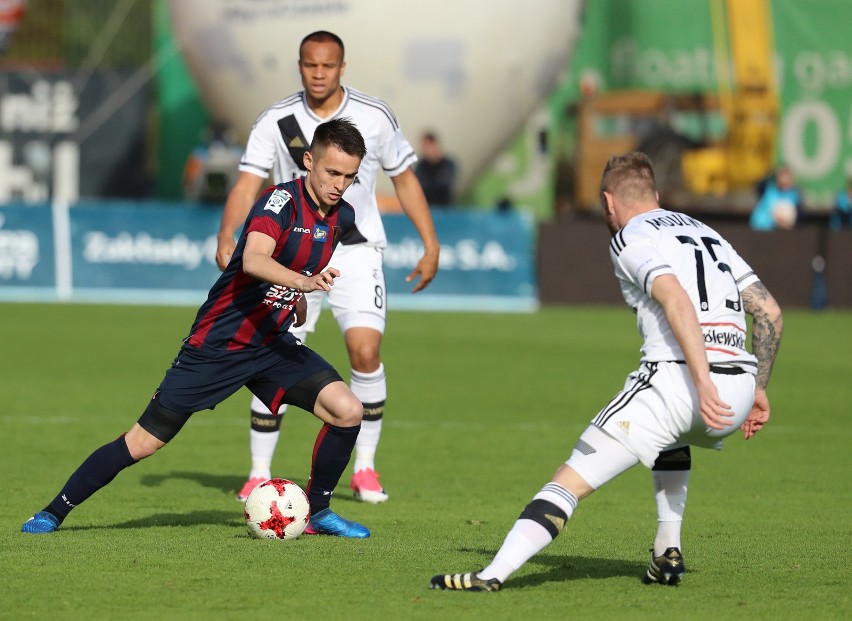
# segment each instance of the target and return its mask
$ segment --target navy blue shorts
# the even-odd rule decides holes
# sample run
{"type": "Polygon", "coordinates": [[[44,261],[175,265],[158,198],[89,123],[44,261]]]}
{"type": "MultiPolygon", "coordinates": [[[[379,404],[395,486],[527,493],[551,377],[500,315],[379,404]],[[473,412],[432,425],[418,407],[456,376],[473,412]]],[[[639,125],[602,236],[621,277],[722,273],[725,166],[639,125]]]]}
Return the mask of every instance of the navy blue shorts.
{"type": "Polygon", "coordinates": [[[319,391],[329,383],[343,380],[330,364],[317,353],[294,339],[288,343],[277,342],[271,346],[254,349],[217,352],[206,351],[184,344],[158,389],[158,398],[163,407],[181,413],[189,414],[206,409],[211,409],[245,386],[273,412],[277,412],[281,405],[290,404],[312,412],[319,391]]]}

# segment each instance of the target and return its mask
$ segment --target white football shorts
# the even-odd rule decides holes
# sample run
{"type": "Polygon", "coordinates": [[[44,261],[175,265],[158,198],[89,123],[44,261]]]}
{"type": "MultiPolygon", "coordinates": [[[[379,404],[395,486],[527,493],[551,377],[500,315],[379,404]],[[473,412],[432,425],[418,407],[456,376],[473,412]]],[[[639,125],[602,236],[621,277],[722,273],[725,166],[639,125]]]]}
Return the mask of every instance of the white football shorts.
{"type": "MultiPolygon", "coordinates": [[[[307,304],[307,320],[301,327],[291,327],[290,331],[305,344],[309,332],[314,332],[324,304],[329,304],[343,334],[350,328],[359,327],[372,328],[384,334],[386,322],[386,291],[383,267],[383,249],[364,244],[340,245],[335,249],[328,266],[337,268],[341,274],[335,281],[330,292],[317,291],[306,294],[307,304]]],[[[261,413],[271,413],[258,398],[253,396],[251,409],[261,413]]],[[[287,407],[283,405],[278,413],[283,413],[287,407]]]]}
{"type": "Polygon", "coordinates": [[[335,250],[328,265],[337,269],[342,273],[334,282],[333,288],[329,292],[317,291],[306,294],[308,307],[307,320],[300,328],[291,328],[291,332],[304,342],[308,333],[315,331],[317,322],[324,304],[329,305],[342,333],[351,328],[360,327],[372,328],[384,334],[386,322],[387,296],[383,266],[383,249],[365,244],[344,245],[340,244],[335,250]]]}
{"type": "Polygon", "coordinates": [[[721,449],[721,439],[737,431],[753,407],[755,386],[754,375],[749,372],[737,374],[724,374],[711,371],[711,376],[721,399],[731,407],[733,415],[729,426],[722,430],[708,429],[700,415],[697,394],[686,365],[673,362],[642,363],[639,369],[628,376],[624,387],[592,420],[591,424],[602,429],[624,446],[649,468],[653,466],[660,452],[686,444],[706,448],[721,449]]]}

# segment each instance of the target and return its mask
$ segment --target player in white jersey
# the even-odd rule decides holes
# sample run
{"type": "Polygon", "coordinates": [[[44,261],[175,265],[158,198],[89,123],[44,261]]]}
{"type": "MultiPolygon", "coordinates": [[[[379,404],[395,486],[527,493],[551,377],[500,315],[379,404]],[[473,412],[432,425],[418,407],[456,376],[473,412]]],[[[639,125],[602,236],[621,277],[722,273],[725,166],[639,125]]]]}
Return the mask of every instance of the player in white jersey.
{"type": "Polygon", "coordinates": [[[677,585],[685,574],[680,537],[691,465],[690,445],[721,448],[721,439],[739,429],[750,439],[770,418],[766,388],[780,342],[782,327],[781,309],[748,265],[719,234],[694,218],[659,208],[651,161],[640,152],[610,158],[601,180],[601,199],[606,221],[613,235],[610,252],[625,301],[636,313],[643,344],[639,370],[629,375],[623,389],[597,415],[578,440],[571,455],[521,513],[492,562],[479,573],[436,575],[430,583],[433,588],[448,590],[495,591],[530,558],[554,540],[576,509],[579,501],[621,473],[640,463],[652,469],[658,513],[658,526],[649,566],[643,578],[644,582],[677,585]],[[745,312],[753,316],[751,353],[746,348],[747,328],[745,312]]]}
{"type": "MultiPolygon", "coordinates": [[[[343,197],[356,208],[356,231],[342,239],[329,263],[342,272],[327,298],[345,339],[351,365],[351,389],[364,405],[364,417],[356,445],[351,486],[357,498],[370,503],[384,502],[389,497],[378,481],[375,463],[387,393],[384,365],[381,361],[380,346],[385,327],[387,300],[382,260],[386,239],[375,193],[379,170],[390,176],[402,208],[416,228],[424,246],[424,254],[406,280],[416,282],[413,293],[429,285],[438,268],[439,245],[426,199],[411,166],[418,158],[403,134],[391,108],[383,101],[340,84],[345,67],[343,42],[333,33],[319,31],[306,36],[300,44],[298,65],[304,89],[265,109],[253,126],[239,167],[240,175],[226,202],[218,237],[217,262],[221,270],[228,264],[235,245],[234,237],[270,173],[276,183],[306,175],[303,154],[309,147],[317,125],[332,118],[348,117],[363,134],[368,151],[359,169],[357,179],[343,197]]],[[[252,465],[248,479],[236,497],[243,501],[255,486],[271,477],[271,464],[284,411],[273,414],[256,397],[252,399],[250,437],[252,465]]],[[[306,323],[292,330],[304,343],[308,333],[314,331],[321,310],[322,297],[308,295],[306,323]]]]}

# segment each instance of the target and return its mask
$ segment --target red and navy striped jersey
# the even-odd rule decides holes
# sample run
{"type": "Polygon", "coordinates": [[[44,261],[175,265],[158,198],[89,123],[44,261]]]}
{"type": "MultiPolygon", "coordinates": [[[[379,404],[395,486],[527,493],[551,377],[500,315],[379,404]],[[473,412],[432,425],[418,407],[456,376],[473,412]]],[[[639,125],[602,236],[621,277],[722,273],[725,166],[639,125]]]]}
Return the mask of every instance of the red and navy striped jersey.
{"type": "Polygon", "coordinates": [[[355,215],[353,207],[343,199],[323,218],[318,207],[307,191],[304,178],[273,186],[264,191],[249,213],[230,263],[210,290],[207,300],[200,308],[187,341],[189,345],[199,348],[219,350],[231,350],[268,345],[277,338],[284,337],[295,316],[295,304],[304,293],[293,289],[260,281],[244,273],[242,260],[248,233],[254,231],[263,233],[277,241],[272,258],[285,267],[308,276],[320,273],[327,265],[334,249],[341,237],[354,227],[355,215]]]}

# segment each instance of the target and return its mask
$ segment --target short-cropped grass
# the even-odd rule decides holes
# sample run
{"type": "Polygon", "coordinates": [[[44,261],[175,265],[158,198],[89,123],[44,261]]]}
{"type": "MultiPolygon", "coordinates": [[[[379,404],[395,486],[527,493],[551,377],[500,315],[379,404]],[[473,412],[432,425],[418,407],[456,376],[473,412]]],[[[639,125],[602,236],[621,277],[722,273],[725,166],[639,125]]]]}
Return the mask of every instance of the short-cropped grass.
{"type": "MultiPolygon", "coordinates": [[[[258,541],[247,536],[236,493],[248,472],[249,395],[243,390],[212,411],[197,413],[178,437],[158,455],[121,473],[113,483],[74,511],[55,535],[35,536],[20,534],[20,523],[51,500],[69,475],[92,450],[130,428],[144,408],[192,323],[194,308],[0,304],[0,470],[4,473],[0,516],[0,619],[172,620],[265,619],[749,619],[845,619],[851,617],[850,408],[852,392],[852,313],[787,311],[784,342],[770,389],[774,417],[764,431],[747,443],[736,433],[721,452],[695,450],[683,545],[688,574],[679,588],[641,584],[657,517],[649,472],[638,466],[584,501],[559,538],[507,581],[502,592],[491,594],[437,592],[427,588],[432,574],[473,571],[488,563],[526,503],[568,456],[580,432],[637,365],[640,345],[632,315],[623,308],[550,308],[529,315],[391,312],[384,349],[389,395],[377,464],[391,501],[374,507],[351,499],[348,471],[335,493],[333,508],[373,529],[367,541],[307,536],[291,542],[258,541]]],[[[306,484],[318,421],[303,410],[289,409],[274,464],[274,474],[306,484]]],[[[349,376],[339,330],[327,312],[309,343],[349,376]]]]}

